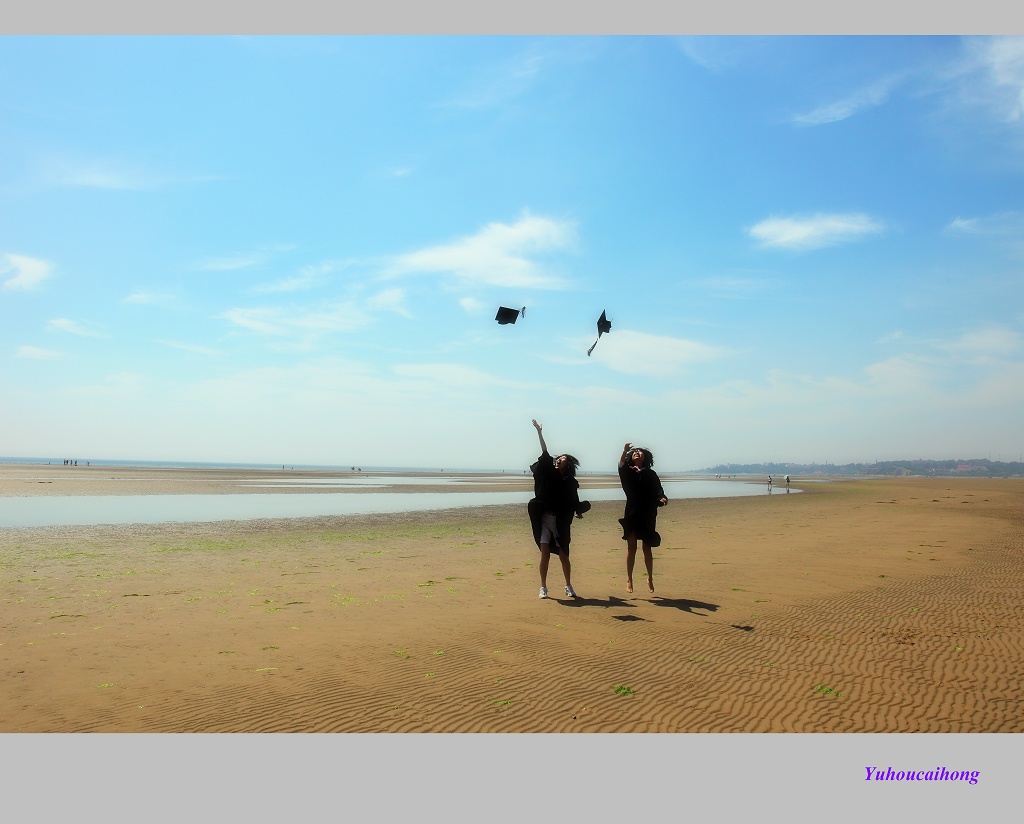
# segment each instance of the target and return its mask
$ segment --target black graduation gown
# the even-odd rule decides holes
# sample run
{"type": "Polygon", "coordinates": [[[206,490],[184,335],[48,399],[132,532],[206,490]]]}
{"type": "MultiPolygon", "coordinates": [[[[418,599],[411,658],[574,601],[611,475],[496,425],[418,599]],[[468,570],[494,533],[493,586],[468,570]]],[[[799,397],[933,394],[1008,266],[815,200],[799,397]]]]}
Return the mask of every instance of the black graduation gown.
{"type": "Polygon", "coordinates": [[[624,541],[631,532],[635,532],[638,539],[653,548],[661,545],[661,538],[656,529],[657,516],[661,498],[666,497],[660,479],[652,468],[644,468],[639,471],[634,467],[627,464],[618,468],[621,485],[626,495],[624,518],[618,519],[623,529],[624,541]]]}
{"type": "Polygon", "coordinates": [[[564,548],[567,553],[571,540],[571,530],[573,517],[577,514],[581,515],[590,508],[589,502],[581,502],[578,495],[579,483],[573,475],[562,475],[555,467],[551,456],[545,450],[530,468],[534,478],[534,497],[528,504],[528,510],[535,542],[539,548],[542,528],[542,516],[546,511],[554,514],[558,536],[558,544],[551,547],[552,552],[560,553],[560,549],[564,548]]]}

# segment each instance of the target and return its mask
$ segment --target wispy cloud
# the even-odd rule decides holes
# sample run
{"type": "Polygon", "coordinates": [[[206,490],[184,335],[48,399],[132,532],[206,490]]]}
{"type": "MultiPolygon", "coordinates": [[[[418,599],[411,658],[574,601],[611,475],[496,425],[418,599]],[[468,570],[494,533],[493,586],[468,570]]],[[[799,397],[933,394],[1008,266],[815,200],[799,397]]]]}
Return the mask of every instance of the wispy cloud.
{"type": "Polygon", "coordinates": [[[482,386],[500,386],[516,388],[527,388],[526,384],[486,373],[480,370],[459,364],[443,363],[431,364],[402,364],[394,366],[393,371],[400,376],[421,380],[451,388],[477,389],[482,386]]]}
{"type": "Polygon", "coordinates": [[[480,314],[485,309],[491,306],[472,296],[468,296],[459,299],[458,303],[463,310],[472,315],[480,314]]]}
{"type": "Polygon", "coordinates": [[[947,231],[967,235],[1001,237],[1018,240],[1024,238],[1024,213],[1011,211],[981,217],[965,218],[958,217],[952,220],[946,227],[947,231]]]}
{"type": "Polygon", "coordinates": [[[62,159],[48,160],[43,173],[44,182],[50,186],[86,188],[119,191],[142,191],[153,190],[172,185],[203,183],[223,179],[219,176],[211,175],[177,174],[157,171],[144,165],[121,159],[96,159],[84,161],[62,159]]]}
{"type": "Polygon", "coordinates": [[[283,293],[301,291],[308,289],[316,285],[319,280],[308,276],[298,275],[275,282],[257,285],[253,290],[258,293],[283,293]]]}
{"type": "Polygon", "coordinates": [[[196,268],[209,271],[230,271],[248,268],[262,264],[266,259],[265,254],[253,253],[221,257],[206,258],[196,263],[196,268]]]}
{"type": "Polygon", "coordinates": [[[1016,36],[973,38],[966,41],[967,59],[963,73],[969,88],[963,89],[972,101],[986,104],[1002,121],[1014,123],[1024,121],[1024,37],[1016,36]]]}
{"type": "Polygon", "coordinates": [[[993,359],[1000,359],[1015,356],[1024,349],[1024,337],[1015,330],[994,326],[965,333],[953,340],[936,344],[940,349],[975,362],[987,362],[993,359]]]}
{"type": "Polygon", "coordinates": [[[760,37],[710,36],[682,36],[674,38],[674,42],[687,58],[704,69],[715,72],[719,72],[736,67],[750,50],[757,47],[760,37]]]}
{"type": "Polygon", "coordinates": [[[405,290],[398,288],[392,288],[383,290],[367,299],[367,305],[370,309],[391,311],[406,317],[412,317],[405,305],[405,299],[406,295],[405,290]]]}
{"type": "Polygon", "coordinates": [[[483,74],[471,87],[442,101],[441,107],[476,109],[476,108],[491,108],[505,103],[525,93],[540,75],[544,60],[541,55],[533,53],[518,57],[483,74]]]}
{"type": "Polygon", "coordinates": [[[549,271],[534,258],[545,253],[566,251],[574,247],[576,240],[575,225],[570,222],[541,217],[525,212],[517,222],[510,224],[495,222],[487,225],[477,233],[445,245],[435,246],[398,256],[385,270],[384,276],[435,274],[450,277],[464,285],[493,286],[547,289],[563,288],[564,284],[561,278],[549,271]]]}
{"type": "Polygon", "coordinates": [[[124,303],[140,305],[168,305],[175,300],[174,296],[166,293],[156,293],[141,291],[130,294],[123,299],[124,303]]]}
{"type": "Polygon", "coordinates": [[[64,358],[65,354],[57,351],[29,345],[22,345],[17,347],[16,352],[16,357],[21,358],[35,360],[52,360],[64,358]]]}
{"type": "Polygon", "coordinates": [[[276,282],[258,285],[253,290],[259,293],[278,293],[302,291],[318,286],[327,280],[327,275],[337,268],[334,264],[324,263],[323,264],[306,266],[301,269],[298,274],[288,277],[276,282]]]}
{"type": "Polygon", "coordinates": [[[884,225],[879,221],[867,215],[859,213],[835,214],[820,214],[782,218],[774,217],[761,221],[746,231],[765,248],[782,248],[801,251],[826,247],[861,239],[884,231],[884,225]]]}
{"type": "Polygon", "coordinates": [[[250,268],[266,264],[278,253],[292,250],[294,246],[287,244],[267,244],[258,247],[254,250],[221,256],[207,257],[201,259],[193,264],[193,268],[208,271],[230,271],[250,268]]]}
{"type": "Polygon", "coordinates": [[[684,367],[713,361],[725,357],[728,353],[726,349],[690,340],[627,330],[616,330],[612,340],[602,339],[593,352],[592,359],[615,371],[627,374],[662,375],[675,372],[684,367]]]}
{"type": "Polygon", "coordinates": [[[733,299],[750,299],[776,286],[775,281],[763,278],[753,278],[718,276],[695,281],[694,285],[702,288],[715,297],[733,299]]]}
{"type": "Polygon", "coordinates": [[[863,111],[882,105],[888,100],[893,89],[898,84],[898,78],[890,77],[878,81],[836,101],[820,106],[809,112],[794,116],[791,122],[803,126],[820,125],[842,121],[863,111]]]}
{"type": "Polygon", "coordinates": [[[990,244],[1009,251],[1018,256],[1024,253],[1024,212],[1010,211],[984,216],[966,218],[958,217],[952,220],[945,228],[947,233],[968,240],[972,240],[985,244],[990,244]]]}
{"type": "Polygon", "coordinates": [[[265,335],[281,336],[288,333],[287,323],[282,322],[282,312],[269,308],[234,308],[225,312],[221,317],[242,328],[265,335]]]}
{"type": "Polygon", "coordinates": [[[0,276],[5,276],[2,286],[6,290],[17,290],[30,291],[39,287],[52,273],[53,265],[47,261],[22,255],[8,253],[0,257],[0,276]]]}
{"type": "Polygon", "coordinates": [[[107,336],[80,324],[72,320],[64,318],[59,318],[48,321],[46,328],[51,331],[61,331],[81,336],[101,338],[107,336]]]}
{"type": "Polygon", "coordinates": [[[354,330],[364,327],[370,319],[366,312],[351,302],[343,301],[314,307],[294,307],[282,308],[274,307],[234,308],[225,312],[221,317],[242,328],[265,335],[278,337],[299,334],[313,334],[354,330]]]}
{"type": "Polygon", "coordinates": [[[154,342],[163,346],[209,357],[216,357],[223,354],[220,350],[191,344],[183,343],[175,341],[159,339],[154,342]]]}

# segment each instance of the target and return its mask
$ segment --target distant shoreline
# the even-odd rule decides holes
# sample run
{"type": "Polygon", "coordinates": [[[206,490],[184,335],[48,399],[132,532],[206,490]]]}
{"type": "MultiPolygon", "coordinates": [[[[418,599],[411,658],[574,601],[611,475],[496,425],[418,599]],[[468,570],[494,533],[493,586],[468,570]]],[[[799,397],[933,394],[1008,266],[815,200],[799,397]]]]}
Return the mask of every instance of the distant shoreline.
{"type": "MultiPolygon", "coordinates": [[[[665,470],[659,467],[659,474],[679,477],[732,479],[737,478],[765,478],[770,475],[777,479],[788,474],[793,478],[810,479],[849,478],[943,477],[1024,478],[1024,462],[983,459],[914,459],[840,464],[811,464],[792,462],[757,464],[729,464],[697,469],[665,470]]],[[[0,456],[0,466],[54,466],[70,468],[97,467],[119,468],[218,469],[265,471],[472,474],[529,475],[527,466],[509,468],[394,466],[363,466],[335,464],[284,464],[206,461],[163,461],[157,460],[72,458],[69,466],[63,458],[0,456]]],[[[579,469],[580,477],[607,474],[613,467],[591,470],[579,469]]]]}

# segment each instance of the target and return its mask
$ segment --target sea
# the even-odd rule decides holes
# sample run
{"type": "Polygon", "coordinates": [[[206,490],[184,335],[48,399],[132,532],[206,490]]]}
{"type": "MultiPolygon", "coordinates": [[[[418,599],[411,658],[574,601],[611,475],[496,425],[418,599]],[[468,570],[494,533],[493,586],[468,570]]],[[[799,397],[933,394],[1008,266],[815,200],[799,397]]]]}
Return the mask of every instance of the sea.
{"type": "MultiPolygon", "coordinates": [[[[446,510],[495,505],[526,504],[533,495],[523,470],[458,470],[416,467],[370,467],[191,462],[79,460],[78,466],[156,467],[188,469],[317,470],[316,477],[249,479],[243,483],[261,490],[247,493],[202,494],[23,496],[0,496],[0,529],[60,526],[85,526],[282,519],[446,510]],[[515,479],[524,481],[522,491],[483,490],[479,487],[506,485],[515,479]],[[448,487],[444,492],[416,490],[426,485],[448,487]],[[295,490],[296,486],[308,488],[310,492],[276,492],[281,489],[295,490]],[[465,491],[465,485],[472,484],[475,490],[465,491]]],[[[732,497],[767,494],[766,486],[759,478],[728,480],[675,476],[666,473],[661,477],[668,499],[732,497]]],[[[580,473],[581,499],[593,501],[624,500],[621,489],[596,478],[610,473],[580,473]]],[[[0,464],[39,465],[63,465],[63,460],[0,457],[0,464]]],[[[774,494],[786,494],[786,490],[777,488],[774,494]]]]}

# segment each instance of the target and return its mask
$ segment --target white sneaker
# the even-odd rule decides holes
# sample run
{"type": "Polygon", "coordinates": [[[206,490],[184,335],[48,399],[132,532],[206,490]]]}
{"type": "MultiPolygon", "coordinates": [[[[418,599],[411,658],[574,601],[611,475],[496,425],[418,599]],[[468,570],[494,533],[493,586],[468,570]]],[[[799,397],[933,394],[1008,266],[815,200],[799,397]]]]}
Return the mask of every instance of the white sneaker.
{"type": "Polygon", "coordinates": [[[573,589],[570,585],[566,585],[565,592],[566,596],[574,599],[578,597],[573,589]]]}
{"type": "Polygon", "coordinates": [[[547,587],[541,586],[539,592],[539,599],[546,599],[548,596],[548,592],[547,587]]]}

